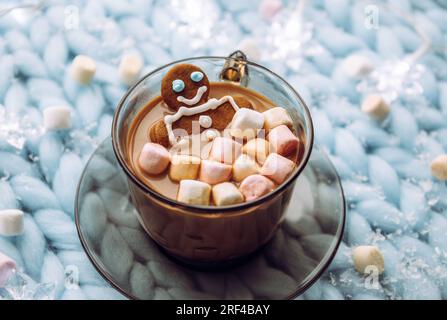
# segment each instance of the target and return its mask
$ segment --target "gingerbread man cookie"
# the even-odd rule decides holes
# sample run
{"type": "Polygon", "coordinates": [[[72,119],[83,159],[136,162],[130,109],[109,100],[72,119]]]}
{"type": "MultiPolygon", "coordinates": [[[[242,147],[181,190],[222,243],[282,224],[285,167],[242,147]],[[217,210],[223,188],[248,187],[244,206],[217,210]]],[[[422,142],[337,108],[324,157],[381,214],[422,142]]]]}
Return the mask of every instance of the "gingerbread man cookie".
{"type": "Polygon", "coordinates": [[[183,133],[190,135],[193,133],[193,122],[200,128],[200,132],[209,128],[220,130],[225,129],[232,120],[237,109],[242,108],[248,108],[253,109],[251,104],[245,97],[237,97],[225,96],[219,99],[208,99],[210,89],[210,85],[207,77],[203,71],[195,65],[187,64],[178,64],[170,69],[162,80],[161,87],[161,95],[166,105],[176,113],[167,115],[152,126],[149,131],[149,137],[152,142],[158,143],[166,147],[175,144],[178,138],[176,134],[181,128],[183,133]]]}

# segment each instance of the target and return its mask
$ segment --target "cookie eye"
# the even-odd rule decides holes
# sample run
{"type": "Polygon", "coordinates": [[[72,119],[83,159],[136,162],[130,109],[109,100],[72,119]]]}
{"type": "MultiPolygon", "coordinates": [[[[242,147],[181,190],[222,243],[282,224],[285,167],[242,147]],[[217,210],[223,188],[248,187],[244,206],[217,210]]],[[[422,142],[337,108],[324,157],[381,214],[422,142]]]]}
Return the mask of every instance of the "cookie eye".
{"type": "Polygon", "coordinates": [[[184,81],[180,80],[181,79],[177,79],[172,82],[172,87],[173,91],[178,93],[184,90],[185,86],[185,85],[184,81]]]}
{"type": "Polygon", "coordinates": [[[202,72],[198,71],[195,71],[191,73],[190,77],[192,81],[197,82],[201,81],[203,79],[204,75],[202,72]]]}

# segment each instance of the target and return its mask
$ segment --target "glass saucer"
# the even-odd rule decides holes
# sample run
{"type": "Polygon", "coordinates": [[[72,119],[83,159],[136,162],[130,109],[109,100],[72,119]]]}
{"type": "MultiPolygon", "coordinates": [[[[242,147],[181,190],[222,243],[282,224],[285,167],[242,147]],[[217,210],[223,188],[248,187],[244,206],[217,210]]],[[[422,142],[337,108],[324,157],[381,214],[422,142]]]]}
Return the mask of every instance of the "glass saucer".
{"type": "Polygon", "coordinates": [[[81,242],[89,258],[100,274],[114,287],[130,299],[291,299],[301,294],[319,278],[334,257],[343,234],[345,218],[345,201],[339,178],[329,159],[321,149],[314,147],[311,157],[305,170],[298,177],[291,201],[283,222],[273,238],[267,245],[237,264],[219,269],[207,270],[190,267],[174,260],[160,249],[141,227],[130,197],[125,176],[115,159],[110,138],[106,138],[100,145],[87,163],[79,183],[76,199],[76,224],[81,242]]]}

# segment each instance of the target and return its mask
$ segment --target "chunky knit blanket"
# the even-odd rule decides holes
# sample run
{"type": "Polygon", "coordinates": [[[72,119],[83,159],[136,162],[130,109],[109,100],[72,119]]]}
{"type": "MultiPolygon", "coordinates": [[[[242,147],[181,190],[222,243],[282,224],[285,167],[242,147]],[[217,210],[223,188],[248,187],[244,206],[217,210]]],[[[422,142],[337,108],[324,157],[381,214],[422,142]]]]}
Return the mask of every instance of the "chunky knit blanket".
{"type": "MultiPolygon", "coordinates": [[[[24,234],[16,237],[0,237],[0,251],[16,260],[20,270],[34,283],[51,283],[56,286],[50,296],[59,299],[114,299],[123,297],[107,284],[91,265],[80,244],[73,218],[76,187],[85,163],[99,142],[109,135],[114,108],[127,89],[119,82],[117,67],[123,52],[138,52],[144,59],[144,73],[176,59],[202,55],[225,56],[236,49],[243,49],[250,58],[266,66],[287,79],[300,93],[311,109],[315,127],[316,143],[328,153],[341,178],[348,206],[347,221],[343,241],[333,262],[321,279],[299,298],[308,299],[447,299],[447,184],[432,177],[429,166],[432,159],[447,152],[447,2],[410,0],[388,1],[321,0],[309,1],[226,1],[222,0],[164,1],[140,0],[97,0],[29,1],[1,1],[0,13],[0,209],[21,208],[25,213],[24,234]],[[371,244],[377,245],[385,256],[385,271],[374,288],[365,285],[365,279],[354,270],[351,257],[352,247],[371,244]],[[79,53],[96,59],[97,70],[93,83],[85,87],[73,86],[68,72],[71,61],[79,53]],[[53,105],[70,106],[73,115],[72,128],[66,132],[44,131],[42,125],[42,110],[53,105]],[[365,96],[371,92],[383,95],[390,104],[391,112],[383,122],[373,121],[359,108],[365,96]],[[359,77],[353,77],[345,61],[354,54],[364,56],[372,62],[373,72],[359,77]],[[78,270],[79,278],[75,287],[66,279],[74,265],[78,270]],[[20,3],[21,9],[8,10],[20,3]]],[[[36,292],[35,298],[47,296],[36,292]]]]}

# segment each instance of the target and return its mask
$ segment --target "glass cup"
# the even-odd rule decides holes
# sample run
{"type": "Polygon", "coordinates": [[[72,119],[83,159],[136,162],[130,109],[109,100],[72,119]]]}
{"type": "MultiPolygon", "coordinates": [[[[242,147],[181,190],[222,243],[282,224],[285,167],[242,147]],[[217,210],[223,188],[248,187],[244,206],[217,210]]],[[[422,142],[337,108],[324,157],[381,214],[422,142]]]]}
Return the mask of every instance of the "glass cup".
{"type": "Polygon", "coordinates": [[[245,59],[245,55],[239,52],[228,57],[202,57],[186,59],[168,64],[146,75],[127,92],[120,102],[115,113],[112,128],[113,149],[120,165],[126,174],[131,196],[138,213],[138,217],[143,227],[153,240],[174,257],[188,264],[201,266],[218,265],[232,262],[253,253],[271,239],[281,222],[290,199],[296,180],[307,164],[313,145],[313,126],[309,110],[300,96],[285,80],[266,68],[245,59]],[[207,75],[210,82],[232,81],[263,94],[276,105],[286,108],[305,142],[298,167],[285,181],[272,192],[256,200],[239,204],[219,207],[213,206],[189,205],[166,197],[148,187],[134,174],[127,148],[128,134],[135,116],[152,99],[160,95],[160,86],[162,78],[171,67],[179,63],[190,63],[199,66],[207,75]]]}

